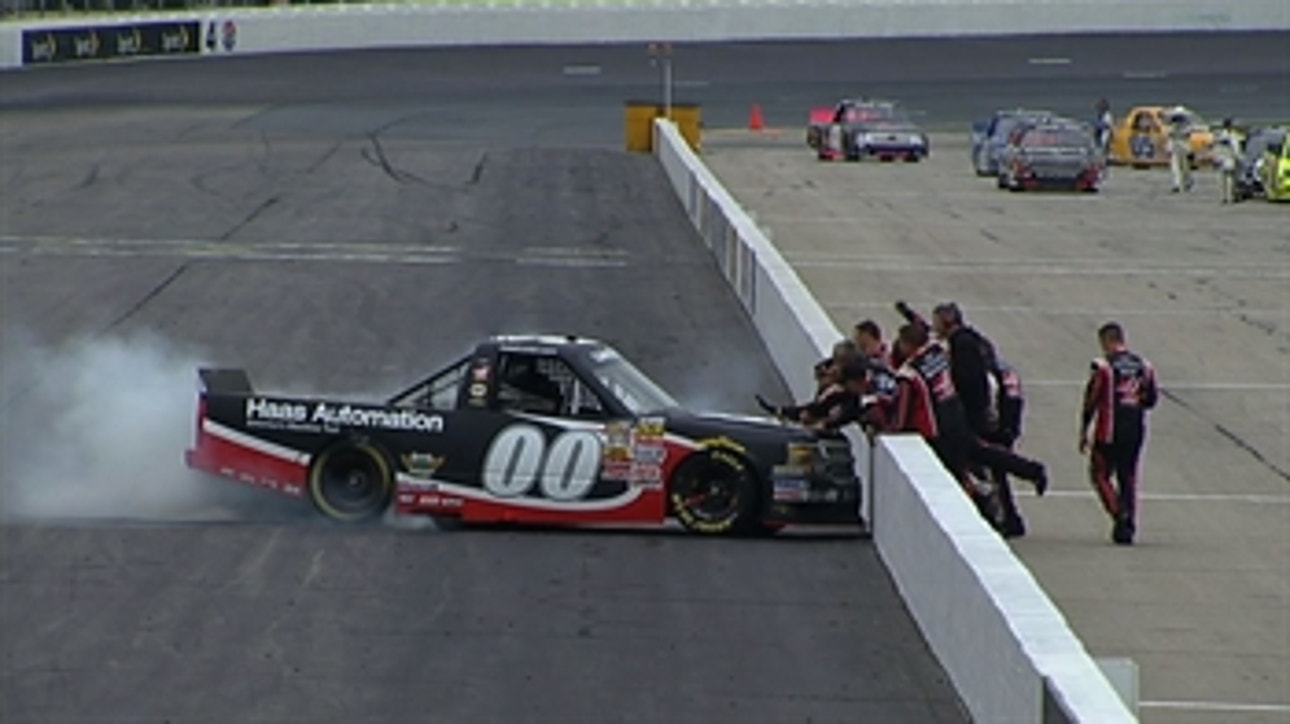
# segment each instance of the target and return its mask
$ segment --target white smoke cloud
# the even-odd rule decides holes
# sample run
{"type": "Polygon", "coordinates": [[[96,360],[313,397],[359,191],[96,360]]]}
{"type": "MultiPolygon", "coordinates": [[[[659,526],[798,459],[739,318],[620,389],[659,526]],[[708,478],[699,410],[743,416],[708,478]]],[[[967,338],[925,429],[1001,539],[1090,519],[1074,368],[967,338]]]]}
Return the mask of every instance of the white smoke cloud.
{"type": "Polygon", "coordinates": [[[3,370],[3,405],[0,412],[0,507],[5,518],[30,519],[226,520],[239,518],[251,511],[283,513],[280,502],[254,496],[273,496],[261,491],[234,489],[236,484],[191,472],[184,464],[184,450],[192,445],[198,390],[196,371],[203,357],[150,334],[76,342],[56,347],[45,346],[29,334],[6,331],[0,365],[3,370]]]}

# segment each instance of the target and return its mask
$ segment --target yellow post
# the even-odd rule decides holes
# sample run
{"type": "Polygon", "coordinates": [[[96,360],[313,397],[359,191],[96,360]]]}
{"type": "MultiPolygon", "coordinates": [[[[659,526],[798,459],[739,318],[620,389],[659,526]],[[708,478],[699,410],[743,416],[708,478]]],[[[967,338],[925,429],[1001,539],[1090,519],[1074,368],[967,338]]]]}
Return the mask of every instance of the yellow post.
{"type": "Polygon", "coordinates": [[[625,120],[625,129],[626,147],[627,151],[648,153],[652,151],[653,129],[653,119],[660,114],[660,108],[657,103],[640,101],[628,101],[626,105],[625,120]]]}
{"type": "MultiPolygon", "coordinates": [[[[652,152],[653,130],[654,119],[664,117],[666,112],[663,106],[654,102],[638,101],[628,101],[626,105],[625,120],[625,133],[626,147],[627,151],[648,153],[652,152]]],[[[702,120],[701,107],[697,104],[675,104],[671,105],[671,117],[682,136],[697,154],[701,149],[702,120]]]]}

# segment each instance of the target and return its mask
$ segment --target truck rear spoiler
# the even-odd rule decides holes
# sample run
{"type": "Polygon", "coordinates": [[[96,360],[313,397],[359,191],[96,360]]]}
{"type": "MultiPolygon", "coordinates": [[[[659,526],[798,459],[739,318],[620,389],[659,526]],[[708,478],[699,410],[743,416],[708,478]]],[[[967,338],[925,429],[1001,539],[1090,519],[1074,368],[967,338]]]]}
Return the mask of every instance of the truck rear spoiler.
{"type": "Polygon", "coordinates": [[[203,393],[221,395],[251,395],[254,391],[249,377],[243,369],[221,368],[203,368],[198,370],[198,374],[202,387],[203,393]]]}

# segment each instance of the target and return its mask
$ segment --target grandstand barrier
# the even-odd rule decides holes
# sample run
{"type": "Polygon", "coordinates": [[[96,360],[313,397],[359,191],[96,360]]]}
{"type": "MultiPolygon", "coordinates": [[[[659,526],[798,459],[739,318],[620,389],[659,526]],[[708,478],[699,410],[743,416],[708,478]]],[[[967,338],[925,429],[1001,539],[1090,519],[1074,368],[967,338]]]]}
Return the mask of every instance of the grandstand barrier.
{"type": "MultiPolygon", "coordinates": [[[[882,435],[871,441],[859,431],[848,430],[864,482],[866,511],[876,548],[928,644],[950,678],[973,719],[984,722],[1079,722],[1115,724],[1137,720],[1050,599],[998,534],[989,527],[922,439],[912,435],[882,435]]],[[[797,398],[807,398],[813,393],[812,364],[831,352],[832,344],[843,336],[776,248],[686,143],[672,122],[655,120],[653,150],[680,203],[755,326],[780,373],[797,398]]]]}
{"type": "Polygon", "coordinates": [[[216,7],[171,13],[86,15],[55,18],[15,19],[0,23],[0,67],[183,55],[231,55],[380,48],[479,45],[748,41],[832,38],[886,38],[1021,35],[1068,33],[1290,30],[1284,0],[997,0],[748,0],[651,2],[647,0],[517,0],[513,2],[443,2],[355,5],[289,5],[264,8],[216,7]],[[180,38],[197,24],[197,51],[190,51],[180,38]],[[160,23],[182,26],[163,41],[154,26],[160,23]]]}

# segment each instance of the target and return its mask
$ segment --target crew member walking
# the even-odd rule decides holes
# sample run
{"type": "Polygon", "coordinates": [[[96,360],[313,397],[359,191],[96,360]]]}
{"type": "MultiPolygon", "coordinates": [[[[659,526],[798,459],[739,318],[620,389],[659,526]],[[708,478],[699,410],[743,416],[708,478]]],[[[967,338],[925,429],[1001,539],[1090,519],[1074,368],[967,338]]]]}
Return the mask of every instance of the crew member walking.
{"type": "Polygon", "coordinates": [[[1225,204],[1236,203],[1236,174],[1241,151],[1241,141],[1233,126],[1231,117],[1223,120],[1222,126],[1216,137],[1214,149],[1217,164],[1220,174],[1221,202],[1225,204]]]}
{"type": "Polygon", "coordinates": [[[1185,110],[1176,107],[1167,118],[1169,124],[1167,141],[1172,179],[1172,192],[1190,191],[1194,183],[1191,171],[1191,129],[1185,110]]]}
{"type": "Polygon", "coordinates": [[[1139,460],[1146,435],[1147,414],[1158,402],[1158,388],[1154,368],[1145,358],[1129,350],[1122,325],[1109,321],[1097,331],[1103,355],[1092,362],[1091,373],[1085,389],[1078,448],[1081,454],[1090,453],[1090,476],[1104,508],[1113,521],[1112,540],[1119,545],[1132,545],[1136,531],[1138,474],[1139,460]]]}

